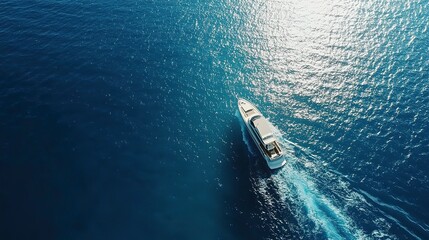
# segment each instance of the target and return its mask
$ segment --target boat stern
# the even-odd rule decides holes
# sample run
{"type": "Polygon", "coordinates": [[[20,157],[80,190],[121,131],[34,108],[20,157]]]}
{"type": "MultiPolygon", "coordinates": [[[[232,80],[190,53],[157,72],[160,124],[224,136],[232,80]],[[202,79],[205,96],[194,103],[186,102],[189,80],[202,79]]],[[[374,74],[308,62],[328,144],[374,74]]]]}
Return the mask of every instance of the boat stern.
{"type": "Polygon", "coordinates": [[[267,160],[268,167],[273,170],[273,169],[277,169],[282,167],[286,164],[286,160],[284,156],[282,156],[274,160],[267,160]]]}

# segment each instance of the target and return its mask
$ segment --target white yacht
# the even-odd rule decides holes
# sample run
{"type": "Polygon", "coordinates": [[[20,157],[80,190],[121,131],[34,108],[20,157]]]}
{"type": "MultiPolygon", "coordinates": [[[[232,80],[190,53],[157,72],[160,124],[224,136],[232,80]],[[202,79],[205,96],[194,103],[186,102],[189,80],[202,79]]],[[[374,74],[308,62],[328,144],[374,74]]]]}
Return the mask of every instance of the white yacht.
{"type": "Polygon", "coordinates": [[[273,132],[272,126],[268,121],[255,106],[255,105],[244,99],[238,99],[238,107],[242,118],[249,132],[257,147],[266,161],[270,169],[276,169],[282,167],[286,162],[281,148],[273,132]]]}

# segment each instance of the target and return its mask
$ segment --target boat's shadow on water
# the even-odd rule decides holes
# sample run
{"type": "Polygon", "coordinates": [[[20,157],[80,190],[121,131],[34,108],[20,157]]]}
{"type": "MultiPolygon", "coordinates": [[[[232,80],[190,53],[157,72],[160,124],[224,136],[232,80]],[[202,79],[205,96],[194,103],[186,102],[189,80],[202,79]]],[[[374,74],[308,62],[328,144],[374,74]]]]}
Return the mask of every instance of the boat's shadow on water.
{"type": "Polygon", "coordinates": [[[236,118],[231,122],[232,128],[228,133],[228,140],[232,147],[227,147],[224,151],[226,155],[227,162],[222,169],[226,192],[223,196],[224,211],[222,215],[226,218],[224,222],[229,229],[233,239],[292,239],[298,237],[296,229],[291,229],[291,226],[296,226],[296,221],[293,217],[290,211],[283,202],[279,194],[277,187],[271,179],[279,170],[274,171],[270,170],[252,142],[247,141],[248,147],[242,137],[251,137],[244,135],[236,118]]]}

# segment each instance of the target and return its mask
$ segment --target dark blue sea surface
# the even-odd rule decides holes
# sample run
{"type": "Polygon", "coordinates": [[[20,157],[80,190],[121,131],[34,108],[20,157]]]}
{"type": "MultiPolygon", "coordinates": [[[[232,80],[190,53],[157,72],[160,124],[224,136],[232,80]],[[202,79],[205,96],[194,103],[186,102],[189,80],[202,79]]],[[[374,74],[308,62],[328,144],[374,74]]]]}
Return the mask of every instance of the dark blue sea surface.
{"type": "Polygon", "coordinates": [[[1,0],[0,9],[0,239],[381,239],[429,239],[429,3],[424,0],[409,1],[341,0],[328,1],[314,0],[226,0],[212,1],[184,0],[134,1],[1,0]],[[237,111],[237,97],[243,97],[255,103],[276,128],[287,156],[287,164],[279,171],[270,171],[248,134],[237,111]]]}

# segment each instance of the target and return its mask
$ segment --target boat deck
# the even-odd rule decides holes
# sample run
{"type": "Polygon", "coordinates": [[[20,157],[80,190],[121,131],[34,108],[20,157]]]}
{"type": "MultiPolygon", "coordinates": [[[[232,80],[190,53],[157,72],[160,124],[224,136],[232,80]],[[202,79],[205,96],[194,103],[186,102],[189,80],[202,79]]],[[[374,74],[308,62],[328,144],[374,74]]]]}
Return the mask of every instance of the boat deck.
{"type": "Polygon", "coordinates": [[[248,117],[252,116],[253,115],[257,114],[257,113],[253,106],[244,101],[241,101],[240,104],[241,109],[245,116],[248,117]]]}

